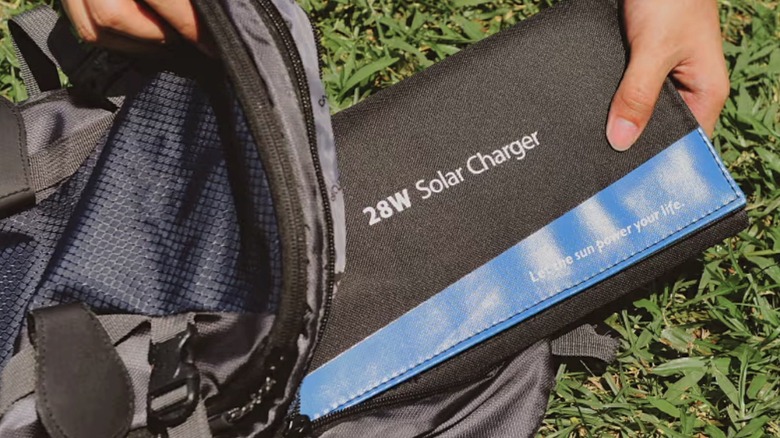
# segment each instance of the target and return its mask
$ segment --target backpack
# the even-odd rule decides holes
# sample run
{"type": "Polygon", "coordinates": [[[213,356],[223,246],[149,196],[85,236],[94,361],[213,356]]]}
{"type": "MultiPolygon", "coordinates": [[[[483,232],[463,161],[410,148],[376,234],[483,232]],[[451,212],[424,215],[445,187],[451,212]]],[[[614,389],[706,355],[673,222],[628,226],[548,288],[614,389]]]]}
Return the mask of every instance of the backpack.
{"type": "Polygon", "coordinates": [[[10,25],[30,99],[0,106],[0,255],[0,437],[464,437],[534,436],[542,420],[560,357],[614,360],[617,343],[589,320],[639,287],[746,226],[745,199],[671,84],[666,85],[652,121],[635,148],[619,155],[607,146],[602,124],[626,62],[616,8],[609,0],[570,0],[481,42],[331,118],[319,70],[319,45],[307,16],[295,3],[281,0],[192,1],[214,39],[219,60],[180,46],[160,60],[129,59],[77,43],[67,22],[45,7],[17,16],[10,25]],[[69,87],[62,89],[58,68],[68,77],[69,87]]]}

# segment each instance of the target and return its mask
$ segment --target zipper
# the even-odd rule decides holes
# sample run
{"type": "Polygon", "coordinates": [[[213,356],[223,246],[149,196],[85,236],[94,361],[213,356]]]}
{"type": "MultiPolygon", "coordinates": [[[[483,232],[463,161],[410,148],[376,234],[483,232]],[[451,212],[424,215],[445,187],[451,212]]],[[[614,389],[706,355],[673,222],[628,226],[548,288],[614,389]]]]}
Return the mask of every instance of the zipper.
{"type": "MultiPolygon", "coordinates": [[[[326,221],[330,223],[328,226],[329,238],[329,254],[330,260],[328,270],[328,286],[324,304],[323,314],[313,350],[315,351],[323,337],[329,319],[332,306],[335,284],[335,260],[336,258],[333,232],[332,214],[330,206],[329,192],[324,184],[324,179],[322,189],[324,189],[327,217],[326,221]]],[[[311,26],[316,48],[316,53],[318,61],[318,77],[322,78],[324,66],[323,49],[321,41],[323,37],[321,29],[314,24],[310,17],[309,22],[311,26]]],[[[324,94],[320,99],[328,99],[324,94]]],[[[310,95],[307,84],[306,89],[308,94],[310,95]]],[[[316,160],[319,165],[318,154],[316,160]]],[[[298,408],[298,404],[296,404],[296,411],[298,408]]]]}
{"type": "MultiPolygon", "coordinates": [[[[328,250],[326,294],[323,306],[323,312],[313,348],[315,351],[322,337],[329,318],[332,305],[333,293],[335,282],[335,250],[333,224],[329,196],[329,192],[324,179],[319,156],[311,95],[304,65],[292,35],[283,18],[272,0],[256,0],[256,8],[273,26],[285,49],[282,53],[282,57],[292,66],[298,99],[304,113],[306,122],[307,135],[320,191],[322,195],[325,218],[328,235],[328,250]]],[[[299,406],[297,402],[286,418],[287,425],[284,436],[289,438],[308,437],[312,430],[310,418],[299,413],[299,406]]],[[[318,71],[320,78],[322,76],[323,62],[320,30],[310,22],[311,28],[316,47],[318,71]]]]}
{"type": "Polygon", "coordinates": [[[266,376],[265,382],[261,388],[254,393],[250,394],[248,402],[244,405],[236,408],[231,409],[223,414],[221,416],[225,423],[229,425],[238,423],[260,406],[267,401],[267,399],[272,393],[277,381],[273,378],[269,376],[266,376]]]}
{"type": "Polygon", "coordinates": [[[324,67],[324,54],[322,44],[322,40],[324,36],[322,31],[319,26],[315,25],[310,16],[309,18],[310,24],[311,25],[316,47],[316,53],[318,61],[318,70],[320,78],[322,78],[324,67]]]}
{"type": "MultiPolygon", "coordinates": [[[[327,231],[328,258],[327,265],[326,294],[323,306],[323,315],[316,338],[314,349],[317,347],[322,336],[329,317],[335,282],[335,259],[334,228],[330,205],[329,192],[325,182],[320,161],[310,89],[304,66],[293,37],[282,16],[271,0],[255,0],[258,11],[265,12],[266,18],[271,22],[285,49],[282,53],[282,57],[292,66],[297,89],[299,102],[304,113],[309,144],[319,188],[323,199],[323,206],[327,231]]],[[[322,50],[319,37],[319,29],[312,25],[312,31],[315,42],[318,61],[318,70],[320,77],[322,74],[322,50]]]]}
{"type": "MultiPolygon", "coordinates": [[[[291,164],[284,153],[285,141],[278,130],[270,109],[256,103],[269,101],[264,87],[240,87],[241,83],[261,83],[260,75],[222,7],[216,2],[209,0],[196,0],[207,23],[214,24],[209,28],[215,38],[230,56],[223,59],[232,78],[252,133],[257,140],[269,141],[271,147],[258,151],[263,155],[271,155],[264,163],[280,183],[281,191],[286,189],[286,196],[276,196],[274,200],[278,214],[280,231],[284,230],[284,238],[289,243],[288,254],[283,263],[289,260],[293,266],[298,266],[305,250],[300,244],[304,239],[299,234],[303,228],[302,218],[297,208],[301,204],[293,187],[294,182],[289,180],[291,164]],[[246,82],[239,80],[239,73],[246,82]]],[[[306,273],[304,268],[289,270],[284,277],[285,291],[291,292],[282,296],[281,310],[269,336],[261,358],[263,363],[268,363],[271,356],[295,348],[293,334],[297,337],[300,330],[300,322],[305,303],[303,295],[306,273]]],[[[214,401],[214,409],[220,411],[230,406],[252,407],[243,415],[230,417],[236,421],[242,419],[250,412],[255,410],[258,405],[255,391],[249,394],[248,399],[236,400],[229,396],[214,401]]],[[[266,395],[274,391],[264,387],[260,389],[266,395]]],[[[220,420],[214,426],[225,426],[220,420]]],[[[233,381],[233,387],[238,388],[242,387],[233,381]]],[[[225,419],[223,414],[218,419],[225,419]]]]}
{"type": "MultiPolygon", "coordinates": [[[[499,365],[479,378],[463,382],[451,383],[430,388],[424,391],[405,394],[381,396],[377,398],[339,411],[335,411],[325,415],[311,422],[311,430],[313,431],[348,417],[365,413],[375,410],[424,399],[445,392],[453,391],[461,389],[473,384],[480,380],[493,378],[503,367],[503,365],[499,365]]],[[[311,436],[311,432],[310,435],[301,436],[307,438],[311,436]]]]}
{"type": "MultiPolygon", "coordinates": [[[[272,29],[284,46],[283,57],[293,73],[298,98],[305,120],[310,150],[318,185],[322,198],[325,223],[327,230],[326,291],[323,314],[318,333],[319,338],[331,303],[335,279],[335,251],[333,223],[329,197],[320,162],[311,97],[303,62],[290,32],[276,7],[268,0],[256,0],[255,6],[264,19],[272,24],[272,29]]],[[[283,352],[297,348],[295,342],[302,330],[301,315],[290,311],[290,315],[280,314],[269,337],[269,341],[278,341],[272,337],[275,331],[282,341],[267,344],[266,350],[270,353],[263,358],[265,363],[272,359],[272,365],[266,370],[264,384],[241,401],[221,400],[213,405],[225,406],[214,410],[222,413],[210,417],[210,422],[215,431],[227,429],[236,426],[250,414],[255,414],[259,407],[271,402],[291,376],[276,376],[280,364],[289,361],[292,356],[283,352]],[[225,410],[230,404],[239,406],[225,410]]],[[[232,64],[234,76],[252,76],[246,83],[261,83],[261,78],[258,71],[231,22],[219,4],[208,0],[198,0],[200,10],[216,24],[210,29],[222,43],[230,57],[226,62],[232,64]]],[[[237,95],[246,97],[242,104],[254,135],[262,139],[271,138],[273,147],[282,150],[286,145],[282,136],[272,128],[275,124],[269,110],[247,103],[265,101],[268,97],[262,87],[236,87],[237,95]],[[253,126],[252,120],[260,122],[253,126]]],[[[282,205],[286,218],[292,225],[288,238],[292,247],[291,253],[295,260],[303,260],[301,253],[306,249],[299,246],[296,232],[302,229],[301,214],[296,214],[294,206],[301,204],[298,200],[284,195],[282,205]]],[[[304,310],[306,298],[300,291],[305,291],[306,269],[297,269],[293,278],[292,287],[284,288],[295,295],[288,309],[304,310]]],[[[282,159],[281,165],[274,161],[276,175],[280,175],[280,168],[290,167],[289,161],[282,159]]],[[[282,187],[291,185],[282,176],[282,187]]],[[[285,157],[284,152],[277,154],[280,159],[285,157]]]]}
{"type": "Polygon", "coordinates": [[[312,424],[308,416],[301,415],[297,415],[288,421],[287,425],[283,434],[283,438],[309,438],[313,432],[312,424]]]}

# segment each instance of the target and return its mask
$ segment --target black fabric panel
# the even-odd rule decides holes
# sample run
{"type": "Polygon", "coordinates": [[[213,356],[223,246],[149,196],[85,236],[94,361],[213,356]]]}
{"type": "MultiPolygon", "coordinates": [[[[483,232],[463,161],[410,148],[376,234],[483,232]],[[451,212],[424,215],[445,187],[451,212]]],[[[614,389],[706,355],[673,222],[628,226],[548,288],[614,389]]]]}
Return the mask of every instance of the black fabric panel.
{"type": "Polygon", "coordinates": [[[323,424],[314,434],[319,438],[383,437],[404,438],[421,437],[454,438],[458,437],[513,438],[531,437],[535,435],[544,417],[555,373],[555,363],[552,357],[549,342],[545,340],[532,346],[506,364],[496,367],[476,381],[457,388],[450,388],[404,404],[388,406],[323,424]]]}
{"type": "Polygon", "coordinates": [[[115,438],[125,437],[130,427],[134,410],[133,390],[128,372],[105,331],[95,316],[84,305],[72,304],[33,311],[34,326],[31,332],[31,339],[36,349],[36,379],[37,409],[40,420],[52,438],[92,438],[96,437],[115,438]]]}
{"type": "Polygon", "coordinates": [[[349,267],[339,286],[325,335],[315,358],[313,369],[392,321],[606,187],[697,127],[696,121],[669,82],[665,86],[651,122],[636,146],[622,154],[611,149],[604,134],[609,106],[624,71],[626,54],[619,27],[618,10],[607,0],[582,0],[565,2],[481,42],[335,116],[334,123],[345,195],[348,237],[347,256],[349,267]],[[521,161],[501,166],[421,202],[414,185],[418,180],[435,178],[437,170],[454,170],[475,152],[487,153],[536,132],[540,143],[521,161]],[[364,209],[406,187],[413,198],[412,207],[371,227],[364,209]]]}
{"type": "Polygon", "coordinates": [[[22,118],[17,109],[11,102],[0,96],[0,146],[0,219],[10,216],[35,205],[35,194],[30,185],[29,168],[29,160],[27,154],[25,132],[22,118]]]}
{"type": "Polygon", "coordinates": [[[38,87],[41,92],[45,91],[58,90],[61,86],[57,66],[43,51],[38,44],[43,42],[38,43],[17,24],[13,21],[9,21],[8,26],[15,43],[28,66],[33,77],[38,87]]]}

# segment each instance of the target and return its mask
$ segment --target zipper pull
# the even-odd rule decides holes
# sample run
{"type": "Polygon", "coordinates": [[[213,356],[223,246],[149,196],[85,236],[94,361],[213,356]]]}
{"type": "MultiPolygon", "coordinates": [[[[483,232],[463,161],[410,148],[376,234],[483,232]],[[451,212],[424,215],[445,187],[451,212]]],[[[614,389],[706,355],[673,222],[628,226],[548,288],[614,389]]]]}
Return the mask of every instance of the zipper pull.
{"type": "Polygon", "coordinates": [[[237,424],[249,414],[253,412],[267,401],[267,399],[272,393],[277,382],[271,376],[267,376],[264,385],[257,391],[251,394],[248,402],[244,405],[240,407],[232,409],[224,414],[222,415],[223,420],[229,424],[237,424]]]}
{"type": "Polygon", "coordinates": [[[285,438],[311,438],[313,430],[311,421],[309,417],[305,415],[297,415],[290,420],[289,419],[284,435],[285,438]]]}

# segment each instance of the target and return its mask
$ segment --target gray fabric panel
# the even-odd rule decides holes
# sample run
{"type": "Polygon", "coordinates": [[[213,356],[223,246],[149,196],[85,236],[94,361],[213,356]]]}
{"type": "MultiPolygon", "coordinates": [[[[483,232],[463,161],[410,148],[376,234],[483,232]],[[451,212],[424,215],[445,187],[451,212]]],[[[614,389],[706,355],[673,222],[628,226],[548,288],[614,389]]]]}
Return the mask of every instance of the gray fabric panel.
{"type": "Polygon", "coordinates": [[[438,394],[424,399],[373,411],[363,415],[355,415],[325,431],[318,431],[316,436],[324,438],[348,437],[383,437],[404,438],[421,437],[460,438],[464,437],[483,438],[514,438],[531,437],[535,435],[545,413],[555,371],[548,341],[544,340],[530,347],[511,361],[484,378],[463,388],[438,394]]]}
{"type": "Polygon", "coordinates": [[[190,323],[194,323],[195,319],[195,315],[191,313],[186,314],[176,315],[170,317],[156,318],[151,318],[151,341],[155,344],[159,344],[172,339],[181,333],[185,331],[190,323]]]}
{"type": "Polygon", "coordinates": [[[193,414],[186,422],[179,426],[167,430],[168,438],[208,438],[212,436],[208,421],[206,410],[202,401],[201,401],[193,414]]]}
{"type": "Polygon", "coordinates": [[[36,381],[34,372],[35,368],[35,355],[33,349],[26,349],[12,359],[4,369],[0,378],[0,418],[2,418],[13,404],[32,393],[34,391],[36,381]]]}
{"type": "Polygon", "coordinates": [[[148,362],[149,343],[150,331],[148,325],[136,331],[117,346],[117,351],[125,364],[131,380],[136,402],[131,426],[131,430],[136,428],[145,427],[147,423],[146,404],[149,380],[151,372],[151,366],[148,362]]]}
{"type": "Polygon", "coordinates": [[[102,315],[98,317],[102,325],[112,342],[116,344],[123,340],[126,336],[143,324],[149,322],[150,317],[142,315],[124,315],[118,314],[116,315],[102,315]]]}
{"type": "Polygon", "coordinates": [[[23,103],[20,107],[27,131],[28,151],[33,155],[45,148],[66,138],[93,126],[98,126],[102,122],[113,117],[113,113],[104,109],[86,107],[76,103],[66,90],[58,90],[42,94],[36,98],[23,103]]]}
{"type": "Polygon", "coordinates": [[[51,189],[55,188],[76,172],[94,150],[98,142],[110,127],[113,120],[113,114],[106,112],[104,116],[90,121],[86,121],[81,129],[39,150],[30,157],[31,183],[36,195],[36,201],[39,203],[53,193],[51,189]]]}
{"type": "MultiPolygon", "coordinates": [[[[115,113],[102,109],[79,106],[64,89],[44,93],[23,103],[20,107],[27,131],[27,147],[29,152],[31,183],[36,194],[36,202],[39,203],[51,196],[59,185],[75,174],[90,156],[111,126],[115,113]]],[[[118,97],[115,103],[120,107],[124,98],[118,97]]]]}
{"type": "Polygon", "coordinates": [[[616,357],[619,344],[619,340],[607,335],[602,335],[597,333],[594,326],[589,324],[585,324],[555,339],[551,343],[552,353],[557,356],[562,357],[587,357],[596,358],[606,363],[610,363],[614,361],[616,357]]]}
{"type": "Polygon", "coordinates": [[[540,426],[547,408],[549,397],[555,378],[555,367],[551,357],[548,341],[542,341],[529,348],[506,366],[494,379],[488,387],[475,397],[460,411],[460,415],[452,418],[437,428],[433,436],[444,438],[452,438],[468,436],[475,438],[514,438],[535,436],[540,426]]]}
{"type": "Polygon", "coordinates": [[[0,437],[5,438],[48,438],[48,435],[43,428],[41,424],[37,419],[36,403],[34,395],[31,395],[16,403],[13,407],[0,421],[0,437]]]}
{"type": "Polygon", "coordinates": [[[343,191],[340,184],[335,141],[331,123],[330,109],[320,74],[318,49],[312,25],[305,11],[295,2],[283,0],[272,0],[285,20],[295,40],[296,47],[304,64],[307,78],[315,123],[320,163],[328,192],[333,223],[334,240],[336,257],[335,266],[336,273],[344,273],[346,261],[346,226],[343,191]]]}

